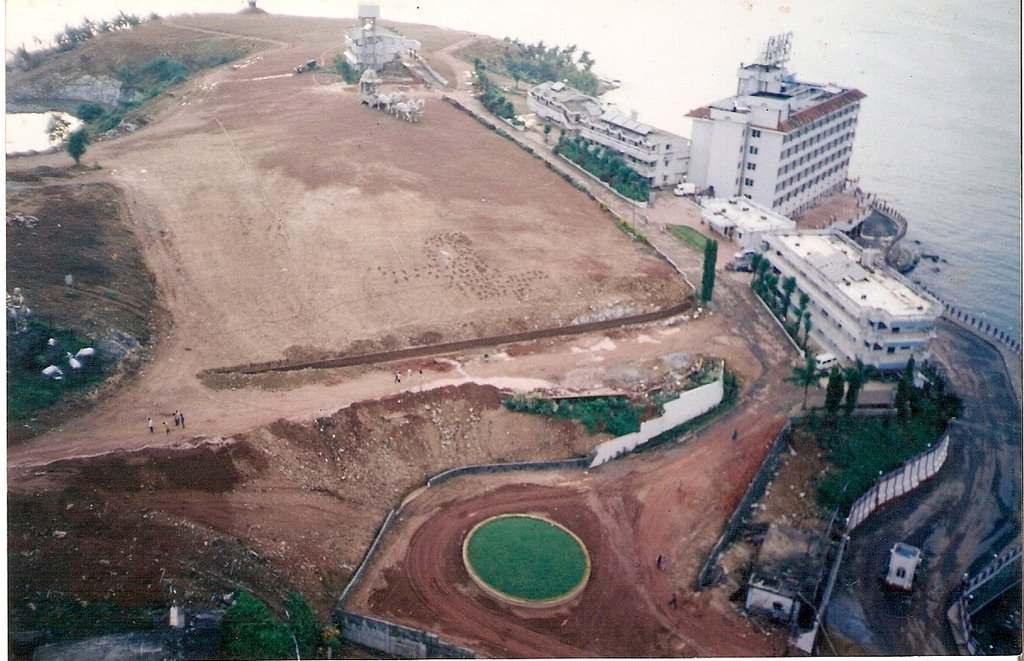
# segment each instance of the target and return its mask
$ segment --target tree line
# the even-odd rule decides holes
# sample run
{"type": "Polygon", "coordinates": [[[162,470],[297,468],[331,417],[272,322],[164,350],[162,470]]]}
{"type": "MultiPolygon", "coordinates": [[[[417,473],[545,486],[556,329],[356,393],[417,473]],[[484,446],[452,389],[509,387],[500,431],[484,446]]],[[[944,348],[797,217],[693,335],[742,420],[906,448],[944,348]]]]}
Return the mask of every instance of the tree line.
{"type": "MultiPolygon", "coordinates": [[[[816,483],[816,500],[826,511],[835,508],[845,512],[860,495],[867,491],[880,476],[895,469],[939,440],[946,431],[950,420],[962,414],[962,400],[948,390],[942,377],[926,366],[918,371],[912,356],[897,378],[892,414],[854,419],[852,415],[862,388],[868,377],[868,372],[860,362],[845,371],[835,367],[829,372],[824,409],[821,415],[814,413],[802,425],[816,436],[829,464],[825,475],[816,483]],[[922,386],[915,385],[915,375],[920,375],[922,386]]],[[[793,368],[792,380],[806,384],[814,363],[811,359],[806,366],[793,368]]],[[[820,373],[812,377],[816,384],[820,373]]]]}
{"type": "Polygon", "coordinates": [[[508,120],[518,125],[522,122],[516,118],[516,114],[512,103],[501,93],[501,89],[492,82],[485,72],[488,67],[477,57],[474,61],[474,71],[479,92],[479,99],[488,111],[500,118],[508,120]]]}
{"type": "Polygon", "coordinates": [[[24,69],[31,69],[41,64],[47,55],[53,52],[65,52],[73,50],[79,45],[99,35],[122,30],[132,29],[147,20],[157,20],[161,17],[154,12],[144,19],[134,14],[129,14],[122,11],[110,19],[92,20],[84,16],[81,23],[73,26],[66,24],[63,30],[54,35],[53,40],[55,46],[51,49],[44,49],[42,39],[34,38],[37,48],[30,52],[23,43],[13,50],[14,61],[24,69]]]}
{"type": "Polygon", "coordinates": [[[499,64],[506,74],[518,84],[520,80],[538,84],[547,81],[567,81],[569,85],[587,94],[596,96],[599,92],[599,80],[591,70],[595,62],[587,50],[576,55],[577,46],[573,45],[563,48],[557,47],[546,47],[542,41],[535,44],[527,44],[518,40],[506,37],[500,61],[493,64],[499,64]]]}
{"type": "Polygon", "coordinates": [[[613,151],[589,143],[580,136],[568,137],[563,134],[554,148],[554,153],[562,155],[602,181],[627,198],[646,202],[650,192],[650,185],[647,180],[629,166],[621,155],[613,151]]]}
{"type": "Polygon", "coordinates": [[[757,252],[751,259],[751,269],[753,273],[751,288],[773,313],[796,343],[806,351],[809,334],[812,327],[810,313],[807,309],[810,299],[808,293],[799,292],[796,305],[791,304],[796,288],[796,280],[792,277],[780,278],[779,274],[772,271],[770,262],[757,252]]]}

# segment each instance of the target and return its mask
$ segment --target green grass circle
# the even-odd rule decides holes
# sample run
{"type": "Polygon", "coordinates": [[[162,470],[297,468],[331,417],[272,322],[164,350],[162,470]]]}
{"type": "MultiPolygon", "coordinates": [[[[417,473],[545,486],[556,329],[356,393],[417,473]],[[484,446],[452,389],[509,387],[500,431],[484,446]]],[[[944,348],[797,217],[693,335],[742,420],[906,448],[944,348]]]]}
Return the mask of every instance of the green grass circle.
{"type": "Polygon", "coordinates": [[[464,561],[474,580],[493,595],[524,605],[546,606],[564,602],[575,596],[584,586],[590,574],[589,556],[582,542],[572,533],[555,522],[539,517],[524,515],[507,515],[486,520],[472,529],[467,536],[463,549],[464,561]]]}

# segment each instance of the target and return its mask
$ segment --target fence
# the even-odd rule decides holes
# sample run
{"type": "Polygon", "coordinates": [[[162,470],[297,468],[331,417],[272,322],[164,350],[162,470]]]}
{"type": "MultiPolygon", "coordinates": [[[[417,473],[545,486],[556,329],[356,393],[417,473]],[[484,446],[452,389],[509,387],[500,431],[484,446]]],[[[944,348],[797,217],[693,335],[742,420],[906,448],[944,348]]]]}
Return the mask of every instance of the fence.
{"type": "Polygon", "coordinates": [[[1021,357],[1022,353],[1022,347],[1019,339],[993,326],[990,322],[986,322],[954,306],[939,299],[944,305],[943,315],[949,319],[960,323],[1002,344],[1021,357]]]}
{"type": "Polygon", "coordinates": [[[969,618],[991,600],[980,603],[973,603],[974,592],[1001,574],[1014,563],[1020,561],[1022,549],[1019,543],[1000,554],[980,572],[971,578],[966,573],[959,589],[957,600],[948,612],[948,617],[953,628],[954,638],[963,652],[970,655],[978,654],[978,644],[969,618]]]}
{"type": "Polygon", "coordinates": [[[747,526],[749,514],[753,505],[764,493],[774,474],[781,449],[788,440],[792,424],[788,423],[780,430],[758,472],[750,483],[746,492],[738,504],[726,525],[725,530],[711,551],[696,580],[696,591],[714,584],[718,556],[726,548],[733,543],[741,531],[747,526]]]}
{"type": "Polygon", "coordinates": [[[599,445],[596,449],[590,467],[595,467],[607,462],[622,454],[632,450],[659,435],[683,424],[710,410],[722,402],[724,395],[724,361],[720,368],[719,377],[714,382],[684,392],[676,399],[663,405],[664,412],[662,416],[642,423],[639,431],[615,438],[599,445]]]}
{"type": "Polygon", "coordinates": [[[920,483],[934,475],[942,466],[948,454],[950,438],[948,432],[937,447],[927,452],[918,455],[907,462],[901,467],[879,478],[873,487],[854,502],[847,518],[846,529],[847,535],[865,520],[874,510],[888,502],[916,488],[920,483]]]}

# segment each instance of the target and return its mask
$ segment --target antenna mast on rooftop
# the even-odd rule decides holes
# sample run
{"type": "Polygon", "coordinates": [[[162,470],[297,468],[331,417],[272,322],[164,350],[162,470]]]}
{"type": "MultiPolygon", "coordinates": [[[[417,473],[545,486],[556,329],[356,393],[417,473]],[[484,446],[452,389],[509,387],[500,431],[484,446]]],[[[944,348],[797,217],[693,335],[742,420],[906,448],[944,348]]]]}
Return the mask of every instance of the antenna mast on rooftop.
{"type": "Polygon", "coordinates": [[[755,63],[766,66],[783,67],[788,63],[791,51],[792,31],[771,36],[768,40],[755,63]]]}

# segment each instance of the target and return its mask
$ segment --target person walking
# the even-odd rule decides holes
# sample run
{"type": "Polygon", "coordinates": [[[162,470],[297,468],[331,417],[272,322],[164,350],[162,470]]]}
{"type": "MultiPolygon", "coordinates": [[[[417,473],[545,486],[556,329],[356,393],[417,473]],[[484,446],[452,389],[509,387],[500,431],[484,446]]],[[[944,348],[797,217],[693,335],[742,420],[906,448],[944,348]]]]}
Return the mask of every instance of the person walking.
{"type": "Polygon", "coordinates": [[[165,433],[168,434],[170,433],[170,428],[166,421],[163,421],[163,425],[165,430],[165,433]]]}
{"type": "Polygon", "coordinates": [[[150,433],[154,433],[154,427],[153,422],[151,417],[147,419],[147,424],[149,432],[150,433]]]}
{"type": "Polygon", "coordinates": [[[173,415],[174,422],[174,426],[177,427],[179,424],[179,411],[177,410],[176,409],[173,415]]]}
{"type": "Polygon", "coordinates": [[[182,429],[184,429],[185,425],[184,414],[179,412],[178,416],[182,429]]]}

